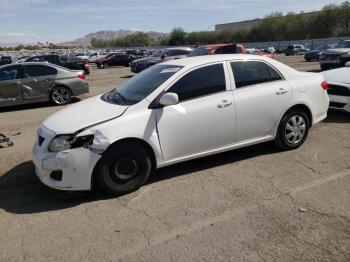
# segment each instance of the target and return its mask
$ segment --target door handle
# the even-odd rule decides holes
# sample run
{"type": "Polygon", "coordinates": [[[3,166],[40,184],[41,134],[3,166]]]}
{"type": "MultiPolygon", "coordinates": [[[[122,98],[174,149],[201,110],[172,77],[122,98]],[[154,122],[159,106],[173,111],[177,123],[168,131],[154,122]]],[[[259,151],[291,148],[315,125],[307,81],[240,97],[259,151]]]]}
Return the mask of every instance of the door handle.
{"type": "Polygon", "coordinates": [[[277,95],[282,95],[287,93],[288,91],[282,88],[279,88],[276,92],[277,95]]]}
{"type": "Polygon", "coordinates": [[[224,108],[229,106],[232,105],[232,101],[224,100],[222,100],[222,103],[217,105],[218,108],[224,108]]]}

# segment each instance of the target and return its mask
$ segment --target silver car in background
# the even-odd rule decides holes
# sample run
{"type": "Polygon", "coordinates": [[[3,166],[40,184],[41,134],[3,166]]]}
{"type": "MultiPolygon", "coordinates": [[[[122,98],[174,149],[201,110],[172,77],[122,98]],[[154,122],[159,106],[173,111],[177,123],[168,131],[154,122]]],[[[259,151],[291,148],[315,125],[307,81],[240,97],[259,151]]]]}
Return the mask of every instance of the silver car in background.
{"type": "Polygon", "coordinates": [[[53,64],[37,62],[31,62],[27,63],[22,63],[6,65],[0,67],[0,107],[31,103],[50,101],[53,105],[63,105],[68,104],[73,96],[77,96],[89,92],[89,86],[85,80],[85,75],[83,71],[70,70],[53,64]]]}

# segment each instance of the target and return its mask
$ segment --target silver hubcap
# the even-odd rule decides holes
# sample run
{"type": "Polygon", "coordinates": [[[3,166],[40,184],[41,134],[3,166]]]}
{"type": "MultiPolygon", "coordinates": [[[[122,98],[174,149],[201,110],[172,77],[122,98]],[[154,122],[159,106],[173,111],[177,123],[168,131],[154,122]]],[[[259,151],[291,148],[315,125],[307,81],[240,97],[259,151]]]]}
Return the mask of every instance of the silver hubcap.
{"type": "Polygon", "coordinates": [[[298,115],[293,115],[288,121],[285,130],[285,136],[287,140],[290,144],[297,144],[304,138],[306,130],[306,124],[305,120],[302,116],[298,115]]]}
{"type": "Polygon", "coordinates": [[[64,88],[58,88],[53,91],[53,99],[55,103],[60,104],[64,104],[68,102],[70,98],[70,94],[68,90],[64,88]]]}

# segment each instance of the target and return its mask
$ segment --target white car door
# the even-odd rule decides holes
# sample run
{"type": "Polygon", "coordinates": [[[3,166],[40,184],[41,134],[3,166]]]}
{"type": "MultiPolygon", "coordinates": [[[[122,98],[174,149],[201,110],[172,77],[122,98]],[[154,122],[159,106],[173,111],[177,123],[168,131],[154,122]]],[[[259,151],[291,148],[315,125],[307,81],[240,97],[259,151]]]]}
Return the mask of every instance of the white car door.
{"type": "Polygon", "coordinates": [[[277,70],[263,61],[234,61],[229,63],[234,77],[235,87],[233,91],[236,115],[236,134],[237,142],[266,137],[274,135],[274,131],[277,126],[281,114],[285,109],[292,97],[292,89],[289,84],[277,70]]]}
{"type": "Polygon", "coordinates": [[[224,75],[228,73],[223,63],[217,63],[197,68],[187,73],[166,91],[178,94],[179,98],[179,104],[157,109],[156,115],[159,138],[163,155],[166,161],[207,151],[225,146],[234,142],[234,108],[232,92],[230,89],[229,80],[224,75]]]}

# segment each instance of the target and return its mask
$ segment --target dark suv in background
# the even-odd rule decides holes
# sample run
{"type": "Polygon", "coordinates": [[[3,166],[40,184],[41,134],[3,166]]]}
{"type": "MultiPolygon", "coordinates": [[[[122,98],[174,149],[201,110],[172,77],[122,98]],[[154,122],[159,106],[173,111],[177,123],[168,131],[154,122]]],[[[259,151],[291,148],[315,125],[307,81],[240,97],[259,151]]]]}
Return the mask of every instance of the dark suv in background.
{"type": "Polygon", "coordinates": [[[350,40],[345,40],[335,48],[325,50],[321,56],[320,54],[320,65],[322,70],[327,70],[331,68],[343,67],[346,63],[350,61],[350,40]]]}
{"type": "Polygon", "coordinates": [[[68,69],[75,70],[83,70],[85,74],[90,74],[89,63],[87,60],[76,59],[72,59],[66,56],[50,55],[38,55],[36,56],[32,56],[27,58],[20,62],[46,62],[60,66],[68,69]]]}
{"type": "Polygon", "coordinates": [[[12,57],[10,56],[1,56],[0,59],[0,66],[3,65],[10,64],[14,61],[12,61],[12,57]]]}
{"type": "Polygon", "coordinates": [[[113,53],[113,54],[106,55],[108,56],[96,60],[96,62],[95,62],[98,68],[107,68],[111,66],[129,66],[129,63],[137,58],[136,57],[134,54],[117,53],[113,53]]]}
{"type": "Polygon", "coordinates": [[[310,50],[303,45],[297,44],[293,44],[295,45],[289,45],[285,51],[285,55],[287,56],[292,55],[299,55],[304,54],[310,50]]]}
{"type": "Polygon", "coordinates": [[[240,44],[211,44],[213,45],[209,45],[201,46],[195,49],[189,54],[188,55],[189,57],[198,56],[208,55],[223,54],[240,54],[245,53],[246,50],[244,46],[240,44]]]}
{"type": "Polygon", "coordinates": [[[153,65],[167,61],[176,59],[185,58],[192,50],[191,48],[185,47],[180,47],[176,48],[172,48],[159,50],[156,52],[151,56],[145,58],[134,60],[136,61],[131,62],[131,71],[135,73],[141,72],[143,70],[153,65]]]}

